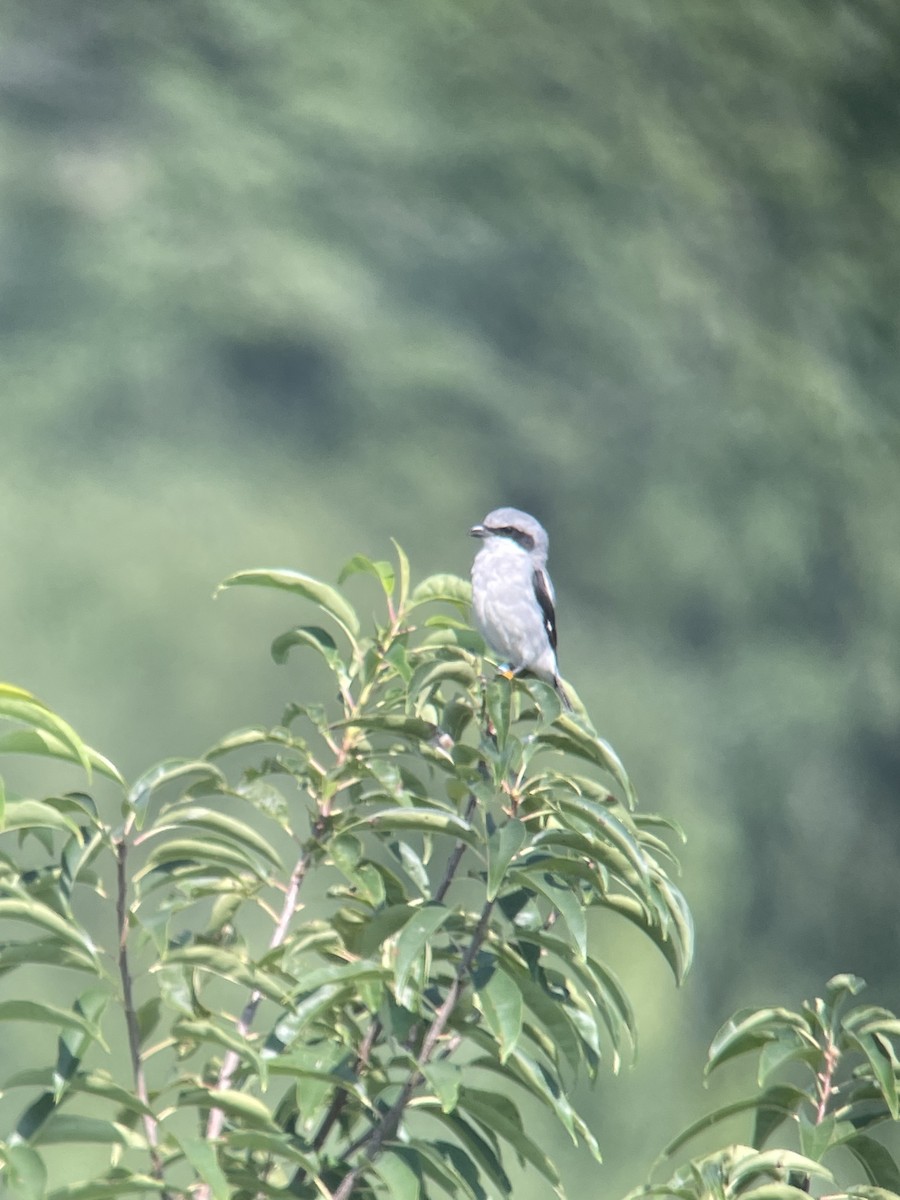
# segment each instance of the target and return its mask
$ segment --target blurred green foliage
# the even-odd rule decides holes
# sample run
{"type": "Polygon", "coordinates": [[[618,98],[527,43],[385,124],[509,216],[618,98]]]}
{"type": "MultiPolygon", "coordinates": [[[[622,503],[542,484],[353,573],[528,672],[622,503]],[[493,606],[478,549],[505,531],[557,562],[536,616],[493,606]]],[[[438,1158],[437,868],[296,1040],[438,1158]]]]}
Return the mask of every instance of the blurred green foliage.
{"type": "MultiPolygon", "coordinates": [[[[757,0],[752,6],[644,0],[452,0],[205,2],[13,0],[0,15],[0,373],[5,456],[0,488],[4,676],[33,688],[133,775],[164,754],[195,754],[227,728],[267,718],[296,692],[296,676],[264,667],[259,651],[286,609],[207,600],[215,580],[248,563],[294,566],[325,577],[357,549],[383,558],[393,534],[426,570],[466,570],[466,528],[498,502],[523,505],[550,529],[563,665],[652,806],[674,812],[692,835],[685,860],[698,927],[698,967],[683,996],[640,1014],[643,1059],[596,1110],[610,1195],[632,1186],[653,1150],[684,1123],[686,1096],[669,1088],[738,1004],[798,1000],[835,971],[858,971],[894,1009],[900,976],[894,908],[900,727],[897,350],[900,271],[900,9],[889,0],[757,0]]],[[[659,968],[636,957],[635,990],[659,968]]]]}

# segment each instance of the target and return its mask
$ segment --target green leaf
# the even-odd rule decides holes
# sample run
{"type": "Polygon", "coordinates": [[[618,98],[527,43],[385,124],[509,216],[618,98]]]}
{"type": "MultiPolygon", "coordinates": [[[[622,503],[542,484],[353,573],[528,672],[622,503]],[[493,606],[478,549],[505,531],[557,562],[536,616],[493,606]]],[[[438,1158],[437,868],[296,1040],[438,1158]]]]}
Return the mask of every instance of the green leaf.
{"type": "Polygon", "coordinates": [[[510,882],[533,889],[544,897],[566,922],[575,944],[575,949],[580,961],[585,962],[587,955],[587,928],[584,910],[576,894],[566,885],[555,881],[543,871],[518,869],[510,873],[510,882]]]}
{"type": "Polygon", "coordinates": [[[401,1000],[413,968],[420,959],[427,945],[451,914],[451,910],[442,905],[430,903],[415,910],[397,938],[394,974],[394,990],[399,1003],[405,1003],[401,1000]]]}
{"type": "Polygon", "coordinates": [[[46,964],[98,973],[98,961],[80,947],[63,941],[57,937],[35,939],[19,943],[0,943],[0,973],[13,969],[24,964],[46,964]]]}
{"type": "Polygon", "coordinates": [[[797,1106],[808,1098],[804,1092],[797,1088],[779,1087],[769,1090],[765,1093],[724,1105],[711,1111],[694,1121],[664,1148],[661,1157],[671,1157],[687,1143],[699,1134],[739,1114],[765,1108],[778,1117],[777,1122],[773,1122],[771,1127],[792,1116],[797,1106]]]}
{"type": "Polygon", "coordinates": [[[137,1172],[123,1169],[111,1171],[107,1178],[80,1182],[56,1189],[47,1196],[47,1200],[116,1200],[127,1195],[138,1194],[142,1195],[149,1191],[162,1193],[167,1191],[167,1185],[162,1181],[137,1172]]]}
{"type": "Polygon", "coordinates": [[[404,736],[415,742],[430,742],[440,731],[434,723],[418,717],[398,714],[379,714],[377,715],[362,715],[336,722],[334,728],[349,727],[367,729],[386,732],[404,736]]]}
{"type": "MultiPolygon", "coordinates": [[[[777,1176],[789,1172],[797,1172],[814,1176],[833,1183],[834,1179],[832,1173],[820,1163],[807,1157],[782,1148],[747,1155],[734,1165],[730,1173],[730,1184],[736,1193],[743,1183],[758,1174],[769,1172],[777,1176]]],[[[754,1194],[747,1191],[746,1196],[754,1194]]]]}
{"type": "Polygon", "coordinates": [[[843,1143],[861,1165],[870,1183],[894,1193],[900,1194],[900,1170],[893,1156],[883,1144],[864,1134],[857,1134],[843,1143]]]}
{"type": "Polygon", "coordinates": [[[584,727],[578,718],[563,714],[554,723],[551,729],[538,734],[536,740],[540,743],[584,759],[598,766],[619,783],[629,808],[634,809],[637,803],[636,795],[626,771],[618,756],[609,743],[584,727]]]}
{"type": "Polygon", "coordinates": [[[866,1059],[892,1116],[895,1121],[900,1117],[900,1111],[895,1072],[896,1066],[890,1042],[876,1034],[857,1034],[847,1034],[849,1040],[856,1044],[866,1059]]]}
{"type": "Polygon", "coordinates": [[[91,764],[86,747],[74,729],[28,692],[10,685],[0,684],[0,716],[48,733],[55,738],[68,749],[73,759],[81,765],[90,779],[91,773],[91,764]]]}
{"type": "Polygon", "coordinates": [[[513,1148],[521,1157],[532,1165],[550,1183],[557,1195],[563,1195],[561,1181],[553,1163],[535,1143],[524,1133],[520,1116],[515,1106],[507,1097],[470,1088],[462,1088],[458,1105],[466,1114],[494,1133],[513,1148]]]}
{"type": "Polygon", "coordinates": [[[220,770],[207,761],[178,758],[171,758],[163,761],[148,770],[137,779],[128,792],[127,802],[134,812],[138,829],[142,826],[148,804],[156,790],[175,780],[194,774],[227,792],[228,788],[227,780],[220,770]]]}
{"type": "Polygon", "coordinates": [[[211,1190],[214,1200],[228,1200],[232,1193],[230,1186],[219,1164],[216,1150],[213,1144],[204,1139],[174,1134],[175,1141],[179,1145],[188,1161],[198,1176],[211,1190]]]}
{"type": "Polygon", "coordinates": [[[408,558],[404,550],[395,539],[391,538],[398,559],[399,592],[397,602],[397,608],[400,613],[405,610],[409,593],[410,575],[410,567],[408,558]]]}
{"type": "MultiPolygon", "coordinates": [[[[0,736],[0,753],[16,753],[55,758],[78,763],[83,766],[81,757],[71,745],[52,733],[41,729],[15,729],[0,736]]],[[[97,751],[82,742],[82,747],[92,767],[123,786],[125,781],[113,763],[97,751]]]]}
{"type": "Polygon", "coordinates": [[[485,976],[481,971],[477,972],[474,980],[476,996],[487,1023],[498,1043],[501,1063],[505,1063],[519,1041],[523,1027],[524,1005],[522,993],[513,978],[493,958],[492,965],[485,976]]]}
{"type": "Polygon", "coordinates": [[[474,848],[481,845],[480,837],[468,822],[450,813],[424,808],[414,807],[384,809],[350,821],[344,828],[344,832],[357,828],[368,828],[377,832],[390,831],[412,831],[431,834],[443,833],[463,841],[474,848]]]}
{"type": "Polygon", "coordinates": [[[139,880],[156,870],[177,863],[197,864],[235,871],[246,870],[261,878],[263,874],[257,861],[249,854],[231,845],[212,838],[205,840],[181,838],[174,838],[154,848],[149,855],[144,865],[135,875],[135,880],[139,880]]]}
{"type": "Polygon", "coordinates": [[[436,1059],[420,1066],[424,1078],[439,1100],[442,1110],[446,1113],[452,1112],[456,1107],[460,1087],[462,1083],[462,1068],[457,1064],[444,1060],[436,1059]]]}
{"type": "Polygon", "coordinates": [[[565,1086],[559,1077],[550,1073],[544,1064],[526,1054],[518,1045],[507,1058],[507,1070],[502,1069],[493,1058],[478,1059],[474,1065],[496,1072],[506,1079],[510,1077],[507,1071],[511,1071],[512,1077],[532,1095],[553,1112],[567,1131],[573,1143],[577,1143],[579,1137],[587,1146],[596,1162],[602,1162],[599,1146],[593,1134],[567,1098],[565,1086]]]}
{"type": "Polygon", "coordinates": [[[277,868],[282,869],[281,860],[267,839],[243,821],[212,809],[192,805],[178,806],[165,807],[160,823],[144,836],[141,841],[186,825],[194,826],[234,840],[241,847],[245,847],[264,857],[277,868]]]}
{"type": "Polygon", "coordinates": [[[5,816],[2,831],[36,827],[53,828],[75,836],[80,839],[80,830],[78,824],[49,803],[30,799],[9,799],[6,805],[5,816]]]}
{"type": "Polygon", "coordinates": [[[78,1029],[92,1039],[98,1037],[99,1031],[81,1015],[73,1011],[57,1007],[41,1001],[20,999],[0,1001],[0,1021],[27,1021],[48,1024],[63,1028],[71,1028],[78,1029]]]}
{"type": "Polygon", "coordinates": [[[178,1098],[181,1103],[203,1109],[219,1108],[231,1119],[254,1128],[279,1132],[274,1123],[268,1107],[260,1100],[246,1093],[231,1089],[204,1088],[196,1088],[183,1091],[178,1098]]]}
{"type": "Polygon", "coordinates": [[[501,886],[510,863],[526,841],[527,831],[523,822],[511,817],[502,825],[493,829],[488,839],[487,847],[488,855],[488,875],[487,900],[494,900],[501,886]]]}
{"type": "Polygon", "coordinates": [[[386,561],[374,561],[364,555],[358,554],[352,557],[342,568],[338,576],[338,585],[343,584],[348,577],[358,573],[365,573],[371,575],[379,581],[384,592],[388,598],[392,595],[395,583],[395,576],[392,564],[386,561]]]}
{"type": "Polygon", "coordinates": [[[797,1112],[809,1098],[805,1091],[792,1085],[775,1085],[765,1089],[756,1097],[756,1109],[752,1142],[756,1149],[761,1149],[775,1130],[787,1120],[794,1117],[797,1112]]]}
{"type": "Polygon", "coordinates": [[[453,574],[437,574],[426,578],[415,587],[410,598],[409,610],[423,604],[434,602],[447,602],[465,611],[471,604],[471,583],[453,574]]]}
{"type": "Polygon", "coordinates": [[[501,1195],[510,1196],[512,1189],[512,1184],[505,1172],[499,1157],[490,1143],[475,1128],[462,1118],[457,1108],[446,1114],[437,1104],[431,1104],[426,1097],[417,1107],[417,1111],[427,1112],[450,1129],[465,1154],[474,1161],[501,1195]]]}
{"type": "Polygon", "coordinates": [[[0,1158],[5,1164],[6,1183],[9,1189],[9,1194],[20,1200],[43,1200],[46,1194],[47,1170],[40,1155],[30,1147],[22,1145],[0,1147],[0,1158]]]}
{"type": "Polygon", "coordinates": [[[418,1176],[408,1163],[405,1152],[398,1149],[388,1148],[376,1159],[371,1169],[386,1186],[389,1196],[394,1200],[418,1200],[420,1189],[418,1176]]]}
{"type": "Polygon", "coordinates": [[[92,960],[96,960],[96,951],[90,938],[72,921],[61,916],[52,909],[38,900],[31,898],[25,899],[7,898],[0,900],[0,919],[9,919],[20,920],[43,928],[77,949],[87,951],[92,960]]]}
{"type": "Polygon", "coordinates": [[[788,1030],[795,1032],[805,1043],[816,1049],[818,1045],[808,1032],[806,1024],[798,1014],[782,1008],[765,1008],[757,1010],[743,1010],[724,1023],[715,1036],[711,1044],[705,1071],[707,1075],[725,1062],[742,1054],[753,1051],[788,1030]]]}
{"type": "Polygon", "coordinates": [[[276,663],[283,665],[287,660],[291,649],[295,647],[309,647],[319,653],[331,670],[339,676],[345,674],[345,666],[335,641],[324,629],[316,626],[298,626],[282,634],[273,641],[271,648],[271,656],[276,663]]]}
{"type": "Polygon", "coordinates": [[[415,669],[409,682],[408,690],[410,696],[414,697],[448,680],[457,683],[466,688],[473,686],[478,678],[477,673],[469,663],[459,659],[435,662],[429,658],[415,669]]]}
{"type": "Polygon", "coordinates": [[[251,586],[271,588],[288,591],[310,600],[335,619],[353,640],[359,633],[360,627],[358,616],[353,608],[339,592],[318,580],[296,571],[281,569],[253,569],[239,572],[228,577],[217,588],[215,594],[235,586],[251,586]]]}
{"type": "Polygon", "coordinates": [[[42,1126],[38,1135],[38,1141],[42,1145],[74,1143],[79,1144],[108,1144],[143,1149],[146,1144],[143,1138],[125,1126],[112,1121],[86,1116],[72,1116],[55,1111],[42,1126]]]}
{"type": "Polygon", "coordinates": [[[506,750],[509,742],[510,729],[512,714],[512,681],[501,674],[488,684],[485,693],[485,702],[493,739],[501,754],[506,750]]]}

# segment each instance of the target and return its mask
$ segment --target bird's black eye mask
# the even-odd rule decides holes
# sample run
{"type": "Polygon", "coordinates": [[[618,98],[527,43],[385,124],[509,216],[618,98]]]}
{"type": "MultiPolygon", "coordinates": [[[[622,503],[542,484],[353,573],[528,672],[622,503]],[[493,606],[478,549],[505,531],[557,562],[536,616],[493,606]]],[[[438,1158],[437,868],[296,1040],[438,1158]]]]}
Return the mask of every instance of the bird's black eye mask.
{"type": "Polygon", "coordinates": [[[487,527],[490,533],[495,536],[506,537],[512,540],[528,552],[533,551],[535,542],[533,537],[520,529],[510,526],[503,527],[487,527]]]}

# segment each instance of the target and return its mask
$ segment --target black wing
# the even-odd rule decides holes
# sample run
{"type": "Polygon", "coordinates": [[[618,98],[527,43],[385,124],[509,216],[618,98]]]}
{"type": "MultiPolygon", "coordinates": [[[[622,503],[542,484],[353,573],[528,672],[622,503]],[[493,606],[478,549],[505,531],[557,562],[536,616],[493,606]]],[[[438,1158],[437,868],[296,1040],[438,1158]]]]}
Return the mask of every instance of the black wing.
{"type": "Polygon", "coordinates": [[[555,652],[557,647],[557,632],[554,602],[543,570],[535,570],[533,574],[534,592],[542,613],[544,626],[550,643],[555,652]]]}

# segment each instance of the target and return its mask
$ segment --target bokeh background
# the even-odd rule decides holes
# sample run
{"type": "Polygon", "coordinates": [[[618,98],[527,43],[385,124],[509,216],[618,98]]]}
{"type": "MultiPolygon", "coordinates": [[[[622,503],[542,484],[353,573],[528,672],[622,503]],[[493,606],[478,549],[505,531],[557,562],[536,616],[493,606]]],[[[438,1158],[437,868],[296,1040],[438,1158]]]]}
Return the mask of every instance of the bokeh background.
{"type": "MultiPolygon", "coordinates": [[[[469,570],[468,526],[501,502],[533,510],[550,530],[563,668],[632,773],[645,806],[679,819],[689,834],[683,883],[697,918],[698,962],[682,991],[627,931],[597,929],[595,949],[609,958],[637,1002],[643,1042],[637,1067],[603,1079],[587,1103],[607,1161],[599,1170],[555,1140],[570,1190],[612,1197],[637,1184],[664,1141],[728,1092],[701,1090],[704,1046],[738,1005],[799,1002],[840,970],[865,976],[872,1000],[900,1007],[897,904],[900,746],[900,426],[896,393],[900,275],[900,12],[895,0],[755,0],[751,6],[712,0],[119,0],[14,0],[0,13],[0,531],[0,677],[35,691],[132,777],[164,755],[195,754],[232,727],[276,721],[286,699],[304,695],[304,660],[276,669],[267,643],[297,617],[288,598],[240,591],[211,601],[214,584],[242,566],[291,566],[330,580],[355,551],[387,558],[392,535],[410,552],[415,574],[469,570]]],[[[524,1178],[522,1197],[544,1195],[540,1181],[524,1178]]]]}

